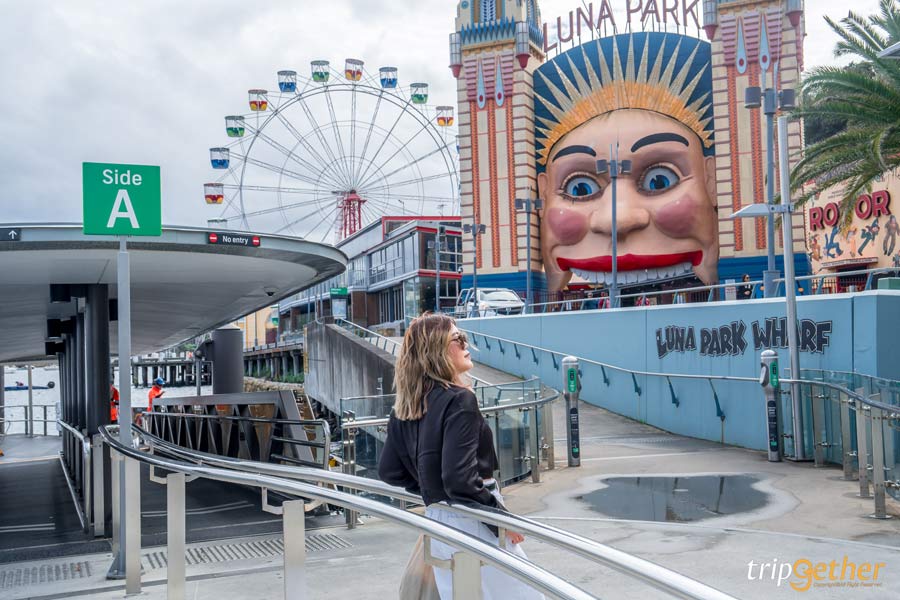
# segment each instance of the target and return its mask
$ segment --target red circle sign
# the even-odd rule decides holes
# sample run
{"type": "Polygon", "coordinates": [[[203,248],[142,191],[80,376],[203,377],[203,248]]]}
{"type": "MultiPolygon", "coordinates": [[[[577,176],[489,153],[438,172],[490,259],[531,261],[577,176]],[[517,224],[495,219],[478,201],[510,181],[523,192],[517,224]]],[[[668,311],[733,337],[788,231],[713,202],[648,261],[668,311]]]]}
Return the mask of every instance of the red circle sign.
{"type": "Polygon", "coordinates": [[[259,236],[253,236],[251,241],[253,246],[256,247],[260,246],[260,240],[259,236]]]}
{"type": "Polygon", "coordinates": [[[216,233],[210,233],[208,237],[209,242],[214,244],[218,242],[218,237],[216,233]]]}

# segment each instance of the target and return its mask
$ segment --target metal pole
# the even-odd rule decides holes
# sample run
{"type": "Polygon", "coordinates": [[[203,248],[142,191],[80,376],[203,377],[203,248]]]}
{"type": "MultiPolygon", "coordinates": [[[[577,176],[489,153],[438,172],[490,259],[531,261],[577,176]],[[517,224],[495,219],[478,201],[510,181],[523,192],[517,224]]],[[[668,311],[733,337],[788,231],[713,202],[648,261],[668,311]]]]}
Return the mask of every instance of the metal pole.
{"type": "MultiPolygon", "coordinates": [[[[765,89],[764,96],[764,111],[766,115],[767,123],[767,203],[771,206],[774,202],[774,181],[775,177],[774,154],[774,117],[776,110],[776,98],[775,89],[765,89]]],[[[778,274],[775,263],[775,229],[774,214],[770,212],[767,219],[767,269],[764,273],[764,294],[765,298],[775,297],[776,288],[774,281],[778,274]]]]}
{"type": "Polygon", "coordinates": [[[532,273],[531,250],[531,216],[532,204],[530,192],[526,200],[526,265],[526,299],[524,311],[527,314],[531,312],[531,305],[534,301],[532,295],[532,273]]]}
{"type": "Polygon", "coordinates": [[[284,599],[289,600],[301,600],[308,597],[305,573],[306,552],[305,543],[305,512],[303,499],[285,501],[282,506],[283,510],[284,576],[284,599]]]}
{"type": "Polygon", "coordinates": [[[185,538],[185,473],[172,473],[166,476],[167,502],[167,600],[183,600],[185,596],[186,577],[185,538]]]}
{"type": "Polygon", "coordinates": [[[477,290],[478,292],[477,283],[477,247],[478,223],[475,222],[472,229],[473,237],[473,310],[476,316],[480,316],[478,297],[477,290]]]}
{"type": "Polygon", "coordinates": [[[29,437],[33,437],[34,433],[33,412],[33,401],[32,378],[32,365],[28,365],[27,370],[28,400],[28,406],[26,424],[26,433],[29,437]]]}
{"type": "MultiPolygon", "coordinates": [[[[130,427],[133,421],[130,378],[129,373],[131,342],[130,285],[130,265],[126,237],[122,235],[117,261],[118,325],[118,356],[119,362],[118,379],[120,395],[119,428],[119,441],[126,446],[131,446],[132,438],[130,427]]],[[[131,566],[126,553],[132,534],[129,530],[129,510],[139,510],[139,506],[128,506],[128,487],[139,487],[139,471],[133,481],[129,475],[132,470],[126,467],[126,460],[120,460],[119,464],[118,489],[119,500],[118,504],[120,517],[118,553],[107,577],[116,578],[132,575],[127,584],[128,593],[134,593],[134,575],[125,571],[131,566]]],[[[137,579],[138,591],[140,583],[138,570],[137,579]]],[[[138,490],[137,498],[139,503],[140,498],[138,490]]],[[[140,569],[139,559],[136,566],[140,569]]]]}
{"type": "MultiPolygon", "coordinates": [[[[618,150],[616,147],[615,158],[610,163],[610,176],[612,180],[612,211],[611,216],[612,222],[611,226],[612,232],[612,281],[609,290],[609,296],[610,308],[617,308],[618,300],[617,257],[617,182],[619,165],[618,164],[618,150]]],[[[613,154],[612,146],[609,153],[613,154]]]]}
{"type": "Polygon", "coordinates": [[[0,436],[6,433],[5,412],[5,391],[4,387],[5,383],[5,367],[0,363],[0,436]]]}
{"type": "MultiPolygon", "coordinates": [[[[786,305],[789,355],[792,379],[796,381],[801,377],[797,333],[797,323],[796,290],[794,268],[791,201],[790,188],[790,171],[788,151],[788,117],[784,116],[778,118],[780,174],[782,203],[787,207],[787,211],[783,213],[782,224],[786,295],[786,305]]],[[[804,431],[801,398],[799,384],[793,382],[791,386],[793,421],[793,432],[795,448],[795,458],[800,461],[805,459],[804,431]]]]}

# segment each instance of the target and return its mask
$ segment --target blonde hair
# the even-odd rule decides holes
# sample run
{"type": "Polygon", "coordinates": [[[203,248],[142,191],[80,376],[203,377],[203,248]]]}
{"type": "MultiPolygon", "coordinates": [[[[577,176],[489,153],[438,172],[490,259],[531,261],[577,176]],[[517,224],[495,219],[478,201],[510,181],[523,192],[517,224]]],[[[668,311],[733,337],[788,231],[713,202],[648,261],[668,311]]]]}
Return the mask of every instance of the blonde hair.
{"type": "Polygon", "coordinates": [[[435,383],[447,388],[454,382],[455,371],[449,356],[450,331],[455,321],[446,315],[427,313],[413,320],[405,334],[395,367],[394,385],[396,392],[394,407],[394,415],[401,420],[419,420],[427,410],[425,396],[432,390],[435,383]]]}

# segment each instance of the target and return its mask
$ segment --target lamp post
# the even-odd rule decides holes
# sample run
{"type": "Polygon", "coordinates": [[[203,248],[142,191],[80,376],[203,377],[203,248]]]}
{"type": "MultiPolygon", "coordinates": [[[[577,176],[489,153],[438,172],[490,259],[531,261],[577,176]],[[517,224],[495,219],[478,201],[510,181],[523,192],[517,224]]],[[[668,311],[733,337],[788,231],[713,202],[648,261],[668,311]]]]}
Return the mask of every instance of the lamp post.
{"type": "Polygon", "coordinates": [[[618,304],[618,280],[617,257],[617,180],[620,175],[631,175],[632,162],[628,160],[618,161],[618,148],[617,146],[613,155],[613,147],[610,148],[610,160],[602,159],[596,162],[596,172],[601,175],[608,174],[612,183],[612,212],[611,216],[612,260],[612,281],[609,287],[609,302],[610,308],[615,308],[618,304]]]}
{"type": "Polygon", "coordinates": [[[531,226],[531,219],[532,211],[542,209],[543,204],[540,198],[531,199],[531,190],[528,190],[524,199],[515,199],[515,208],[519,211],[525,211],[526,215],[526,229],[527,233],[526,246],[526,295],[524,313],[530,312],[530,307],[533,303],[532,292],[532,275],[531,246],[532,237],[531,226]]]}
{"type": "MultiPolygon", "coordinates": [[[[767,123],[766,139],[767,155],[767,177],[766,201],[769,206],[773,205],[774,199],[775,168],[774,163],[774,118],[779,108],[783,110],[789,110],[795,108],[795,92],[791,89],[786,89],[779,91],[773,88],[767,88],[763,91],[759,86],[752,86],[745,89],[745,108],[750,109],[763,108],[767,123]]],[[[766,298],[774,297],[776,292],[774,282],[778,275],[775,262],[775,235],[774,214],[769,211],[767,222],[767,268],[763,273],[764,294],[766,298]]]]}
{"type": "Polygon", "coordinates": [[[463,231],[467,234],[471,233],[472,237],[473,245],[473,312],[478,311],[477,280],[477,259],[478,255],[477,244],[477,236],[486,233],[486,225],[475,222],[471,225],[467,224],[463,225],[463,231]]]}
{"type": "MultiPolygon", "coordinates": [[[[785,270],[785,279],[786,325],[788,336],[788,349],[791,378],[795,380],[800,377],[799,353],[797,331],[796,285],[794,267],[793,246],[792,213],[793,207],[790,201],[790,169],[788,159],[788,116],[778,117],[779,153],[782,204],[752,204],[734,213],[733,218],[755,217],[768,216],[772,223],[775,214],[782,214],[783,251],[785,270]]],[[[804,431],[801,398],[799,384],[793,383],[791,389],[793,422],[792,435],[794,446],[794,459],[805,460],[804,431]]]]}

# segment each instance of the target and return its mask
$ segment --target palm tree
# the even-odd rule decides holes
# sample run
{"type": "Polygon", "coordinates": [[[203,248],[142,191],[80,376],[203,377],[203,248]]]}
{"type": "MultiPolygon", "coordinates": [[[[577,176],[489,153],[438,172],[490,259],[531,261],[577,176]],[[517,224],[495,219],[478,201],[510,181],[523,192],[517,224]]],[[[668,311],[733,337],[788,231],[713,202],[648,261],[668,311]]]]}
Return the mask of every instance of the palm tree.
{"type": "Polygon", "coordinates": [[[793,115],[829,121],[842,121],[847,124],[843,131],[806,147],[803,157],[792,173],[791,188],[799,193],[796,200],[799,205],[830,187],[845,184],[841,211],[848,223],[853,212],[847,209],[858,195],[869,189],[879,176],[900,166],[900,61],[880,58],[879,53],[900,39],[900,6],[896,0],[881,0],[878,14],[866,18],[852,12],[838,23],[826,16],[826,22],[841,37],[835,48],[835,56],[853,56],[861,61],[850,68],[825,66],[812,70],[804,80],[801,106],[793,115]]]}

